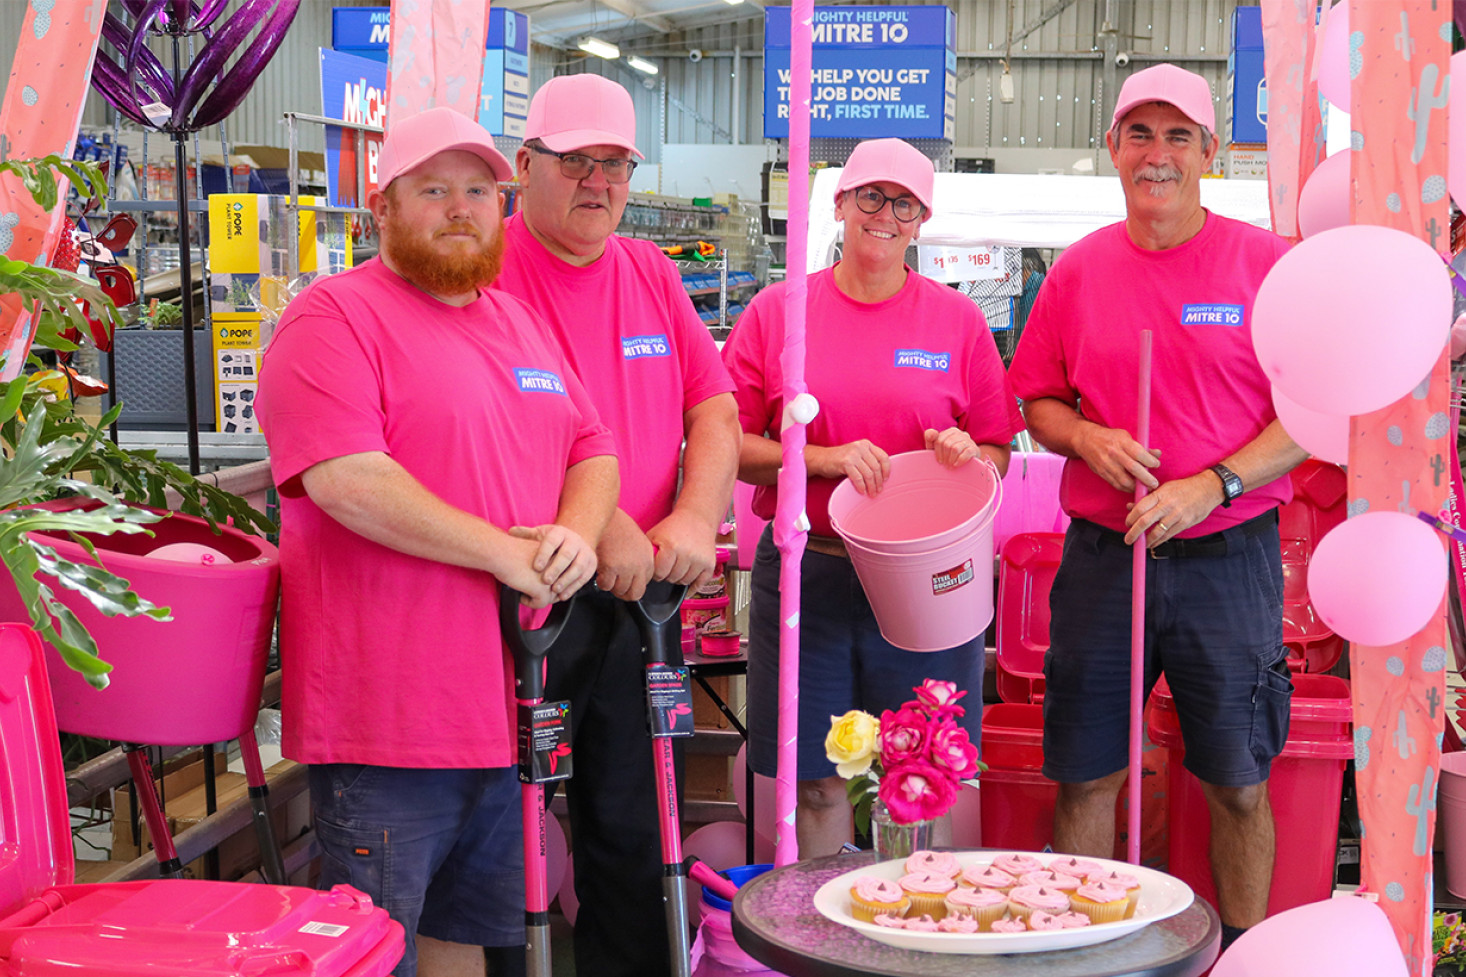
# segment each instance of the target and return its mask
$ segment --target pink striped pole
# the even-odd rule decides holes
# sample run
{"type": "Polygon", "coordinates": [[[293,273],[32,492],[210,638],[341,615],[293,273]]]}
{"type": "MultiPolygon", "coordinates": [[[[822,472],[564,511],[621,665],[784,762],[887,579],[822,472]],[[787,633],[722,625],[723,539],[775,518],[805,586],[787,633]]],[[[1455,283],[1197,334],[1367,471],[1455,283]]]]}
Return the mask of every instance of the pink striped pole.
{"type": "Polygon", "coordinates": [[[813,0],[794,0],[791,10],[791,50],[789,146],[788,239],[786,266],[785,335],[780,361],[783,378],[782,467],[778,477],[778,503],[774,523],[774,539],[781,555],[780,672],[777,767],[775,802],[775,864],[786,865],[799,860],[796,833],[799,636],[801,562],[807,536],[806,501],[805,424],[809,418],[799,408],[809,400],[804,380],[805,351],[807,234],[809,197],[809,145],[813,0]]]}
{"type": "MultiPolygon", "coordinates": [[[[1135,540],[1133,549],[1129,763],[1128,770],[1128,831],[1127,860],[1133,864],[1140,864],[1140,841],[1142,736],[1145,650],[1145,618],[1147,551],[1146,535],[1135,540]]],[[[1150,432],[1152,353],[1153,333],[1149,330],[1142,330],[1140,340],[1136,440],[1148,448],[1150,432]]],[[[1147,494],[1147,488],[1137,480],[1134,494],[1137,502],[1147,494]]]]}

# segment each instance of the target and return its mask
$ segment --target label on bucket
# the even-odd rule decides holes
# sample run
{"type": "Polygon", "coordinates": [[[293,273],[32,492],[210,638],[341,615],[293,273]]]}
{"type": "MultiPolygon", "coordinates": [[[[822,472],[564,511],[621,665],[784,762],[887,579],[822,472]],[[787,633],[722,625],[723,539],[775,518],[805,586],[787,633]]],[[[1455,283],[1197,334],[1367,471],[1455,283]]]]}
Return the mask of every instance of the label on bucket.
{"type": "Polygon", "coordinates": [[[933,575],[932,580],[933,595],[940,595],[960,588],[974,580],[973,561],[969,559],[960,565],[933,575]]]}

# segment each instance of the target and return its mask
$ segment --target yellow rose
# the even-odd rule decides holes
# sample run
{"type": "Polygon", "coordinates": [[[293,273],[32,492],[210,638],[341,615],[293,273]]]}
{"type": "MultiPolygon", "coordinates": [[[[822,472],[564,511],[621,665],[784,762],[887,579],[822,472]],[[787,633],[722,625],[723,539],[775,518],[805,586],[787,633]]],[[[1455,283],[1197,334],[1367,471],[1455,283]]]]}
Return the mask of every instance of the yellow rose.
{"type": "Polygon", "coordinates": [[[830,761],[836,763],[838,775],[847,779],[863,774],[869,770],[874,759],[879,733],[879,721],[868,713],[858,710],[853,710],[839,717],[832,717],[832,726],[825,742],[826,755],[830,761]]]}

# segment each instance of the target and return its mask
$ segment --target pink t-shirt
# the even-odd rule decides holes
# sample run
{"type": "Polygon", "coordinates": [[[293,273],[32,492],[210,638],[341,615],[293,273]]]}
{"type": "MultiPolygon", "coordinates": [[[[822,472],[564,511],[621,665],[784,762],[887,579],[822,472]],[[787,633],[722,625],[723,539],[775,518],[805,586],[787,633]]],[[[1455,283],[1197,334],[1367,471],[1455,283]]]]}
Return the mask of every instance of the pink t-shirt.
{"type": "Polygon", "coordinates": [[[506,221],[507,245],[504,268],[494,286],[522,299],[551,326],[606,425],[614,432],[621,471],[620,506],[645,532],[671,512],[676,496],[680,453],[684,436],[683,412],[710,398],[733,390],[706,325],[699,320],[674,265],[651,242],[612,236],[603,255],[586,268],[575,267],[554,256],[530,233],[519,214],[506,221]]]}
{"type": "MultiPolygon", "coordinates": [[[[860,303],[842,293],[834,282],[833,268],[808,278],[806,384],[821,406],[818,415],[806,428],[807,443],[830,447],[866,438],[891,454],[924,449],[924,430],[960,426],[978,443],[1007,444],[1023,425],[997,349],[978,306],[962,294],[908,270],[906,285],[893,297],[880,303],[860,303]]],[[[778,439],[783,407],[783,378],[780,364],[784,335],[785,284],[761,290],[739,319],[722,353],[735,382],[743,431],[778,439]]],[[[835,536],[828,517],[828,501],[839,479],[811,478],[808,483],[807,510],[814,534],[835,536]]],[[[752,508],[761,518],[773,518],[777,486],[756,486],[752,508]]]]}
{"type": "MultiPolygon", "coordinates": [[[[1164,251],[1145,251],[1131,241],[1122,222],[1100,229],[1075,244],[1056,262],[1040,290],[1009,372],[1015,391],[1026,400],[1049,397],[1074,405],[1092,422],[1134,433],[1137,421],[1139,336],[1144,328],[1153,332],[1153,349],[1150,446],[1161,449],[1159,468],[1152,473],[1162,482],[1203,472],[1252,440],[1275,418],[1269,384],[1256,359],[1249,330],[1253,301],[1264,276],[1288,247],[1282,237],[1209,212],[1203,230],[1188,242],[1164,251]]],[[[1071,458],[1065,465],[1059,497],[1065,512],[1121,532],[1125,529],[1126,505],[1134,495],[1111,488],[1082,461],[1071,458]]],[[[1287,476],[1249,490],[1229,507],[1218,506],[1203,522],[1177,535],[1184,537],[1205,535],[1248,520],[1291,499],[1291,480],[1287,476]]]]}
{"type": "Polygon", "coordinates": [[[464,309],[437,302],[375,261],[316,282],[290,304],[275,333],[261,374],[258,406],[281,499],[282,617],[284,753],[295,760],[435,768],[505,766],[515,761],[512,668],[498,629],[498,582],[487,573],[410,556],[370,541],[327,516],[302,490],[299,475],[321,461],[362,452],[385,452],[440,498],[501,528],[553,522],[566,468],[593,456],[614,454],[613,442],[552,338],[530,311],[513,297],[489,291],[464,309]]]}

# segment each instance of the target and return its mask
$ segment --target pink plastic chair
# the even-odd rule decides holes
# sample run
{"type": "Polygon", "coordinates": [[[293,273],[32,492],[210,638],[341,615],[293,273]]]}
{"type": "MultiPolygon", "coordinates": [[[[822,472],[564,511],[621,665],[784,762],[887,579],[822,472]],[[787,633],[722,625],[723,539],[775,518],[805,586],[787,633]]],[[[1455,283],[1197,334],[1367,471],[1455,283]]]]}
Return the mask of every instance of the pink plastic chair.
{"type": "MultiPolygon", "coordinates": [[[[152,782],[152,771],[142,744],[189,746],[239,739],[260,843],[264,878],[278,885],[286,881],[282,859],[267,812],[267,786],[254,734],[280,583],[278,552],[269,542],[223,525],[217,536],[203,519],[175,513],[149,527],[154,535],[89,536],[108,569],[129,580],[137,593],[171,609],[173,620],[165,624],[146,618],[107,617],[74,592],[56,586],[56,597],[72,611],[96,639],[103,658],[115,666],[106,690],[94,689],[47,645],[57,721],[63,731],[122,742],[162,874],[177,878],[182,871],[152,782]],[[174,543],[205,547],[221,555],[210,564],[155,558],[147,554],[174,543]]],[[[83,547],[65,534],[35,534],[64,558],[80,563],[95,563],[83,547]]],[[[13,586],[0,586],[0,620],[28,620],[28,615],[13,586]]],[[[46,503],[51,509],[92,508],[99,504],[86,499],[46,503]]]]}
{"type": "Polygon", "coordinates": [[[182,880],[76,885],[64,772],[42,644],[33,630],[20,624],[0,624],[0,833],[7,856],[0,860],[0,975],[42,973],[93,975],[205,974],[334,977],[376,977],[387,974],[404,952],[404,929],[361,892],[342,884],[327,892],[284,886],[182,880]]]}
{"type": "Polygon", "coordinates": [[[1040,532],[1063,532],[1071,520],[1061,509],[1059,501],[1059,486],[1065,458],[1046,452],[1018,452],[1014,451],[1002,483],[1003,501],[994,523],[994,550],[1000,553],[1008,540],[1021,533],[1040,532]]]}
{"type": "Polygon", "coordinates": [[[1062,553],[1064,534],[1055,532],[1024,532],[1011,537],[1001,550],[998,588],[996,654],[996,687],[1000,700],[1010,703],[1042,703],[1044,691],[1043,660],[1050,643],[1049,634],[1050,616],[1049,595],[1062,553]]]}
{"type": "Polygon", "coordinates": [[[1338,466],[1310,459],[1292,471],[1295,500],[1279,509],[1284,581],[1284,644],[1288,651],[1290,668],[1295,671],[1322,672],[1332,668],[1342,654],[1345,641],[1320,620],[1309,599],[1306,584],[1308,565],[1320,539],[1346,517],[1347,487],[1345,472],[1338,466]]]}

